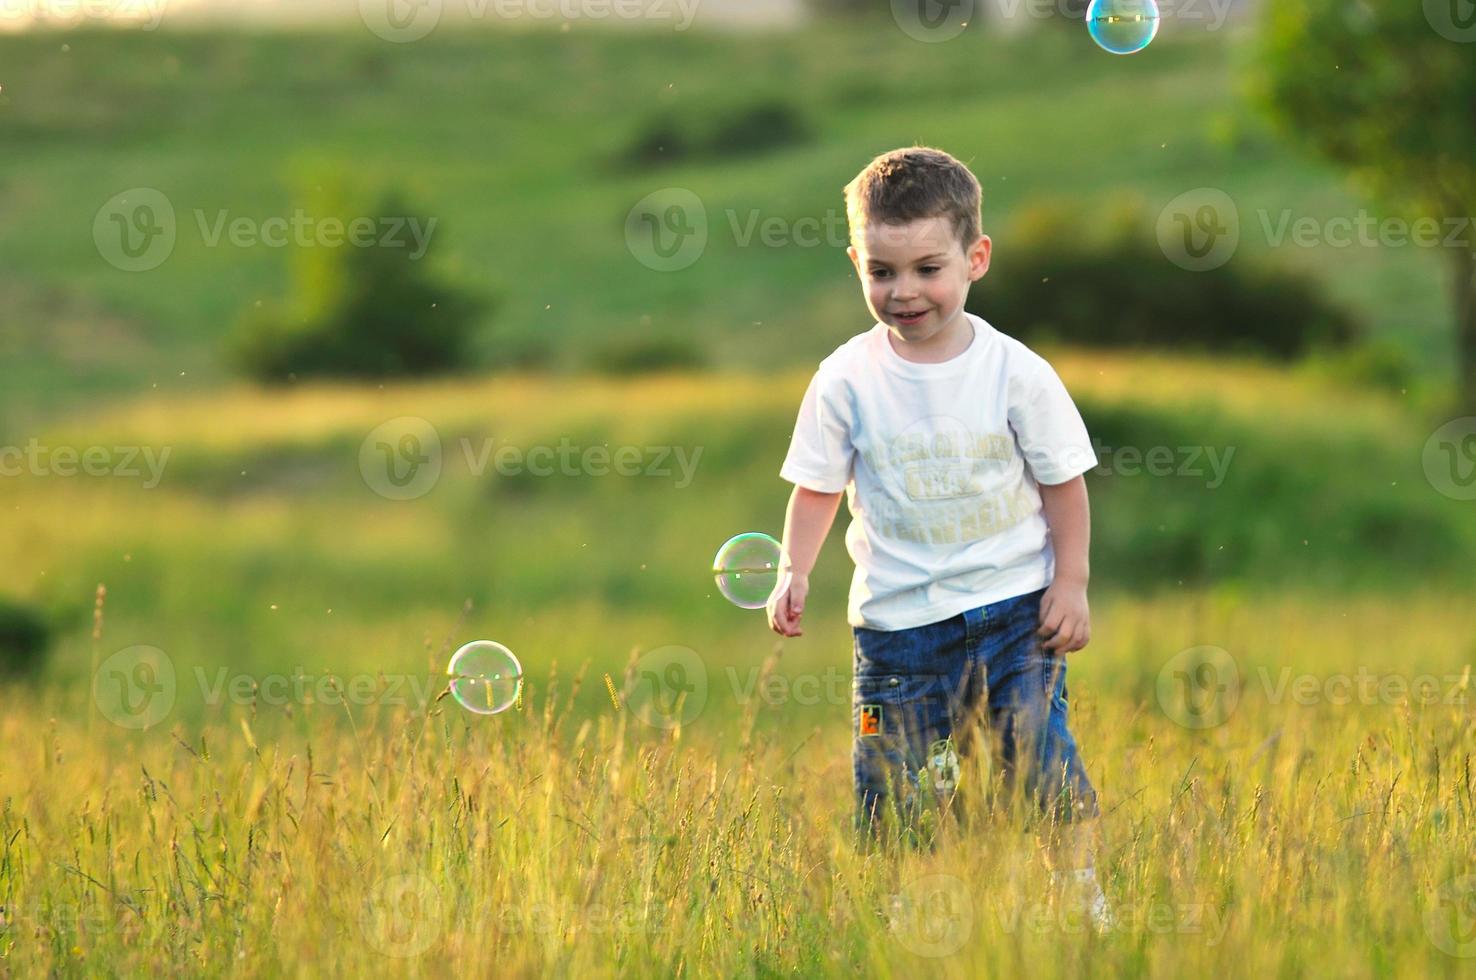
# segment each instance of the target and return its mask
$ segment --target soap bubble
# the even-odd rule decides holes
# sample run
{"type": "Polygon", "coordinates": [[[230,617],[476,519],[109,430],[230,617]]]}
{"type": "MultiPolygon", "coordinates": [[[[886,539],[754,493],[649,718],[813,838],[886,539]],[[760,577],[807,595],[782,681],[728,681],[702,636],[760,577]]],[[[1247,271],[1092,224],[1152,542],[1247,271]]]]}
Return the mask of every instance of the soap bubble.
{"type": "Polygon", "coordinates": [[[764,607],[777,584],[781,544],[771,536],[758,532],[748,532],[731,537],[718,551],[713,562],[713,571],[719,589],[728,600],[741,608],[756,609],[764,607]]]}
{"type": "Polygon", "coordinates": [[[452,696],[465,708],[479,714],[496,714],[513,705],[521,688],[523,675],[521,664],[506,646],[491,640],[478,640],[466,644],[454,653],[447,668],[452,696]]]}
{"type": "Polygon", "coordinates": [[[1105,50],[1115,54],[1132,54],[1145,48],[1156,36],[1160,23],[1159,9],[1155,0],[1091,0],[1086,16],[1089,31],[1094,41],[1105,50]]]}

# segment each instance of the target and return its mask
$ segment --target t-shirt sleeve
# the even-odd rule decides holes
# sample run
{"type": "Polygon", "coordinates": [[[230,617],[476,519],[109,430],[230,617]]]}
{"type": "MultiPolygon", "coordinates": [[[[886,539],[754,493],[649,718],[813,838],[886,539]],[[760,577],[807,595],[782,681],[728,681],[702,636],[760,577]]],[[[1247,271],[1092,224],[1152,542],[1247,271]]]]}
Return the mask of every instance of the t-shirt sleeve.
{"type": "Polygon", "coordinates": [[[1008,418],[1028,467],[1038,484],[1055,485],[1066,482],[1096,466],[1098,460],[1081,416],[1056,372],[1044,359],[1036,358],[1033,366],[1011,389],[1008,418]]]}
{"type": "Polygon", "coordinates": [[[854,458],[849,401],[840,385],[827,383],[824,372],[817,372],[811,381],[801,404],[788,452],[780,472],[784,480],[820,493],[837,493],[844,490],[851,477],[854,458]]]}

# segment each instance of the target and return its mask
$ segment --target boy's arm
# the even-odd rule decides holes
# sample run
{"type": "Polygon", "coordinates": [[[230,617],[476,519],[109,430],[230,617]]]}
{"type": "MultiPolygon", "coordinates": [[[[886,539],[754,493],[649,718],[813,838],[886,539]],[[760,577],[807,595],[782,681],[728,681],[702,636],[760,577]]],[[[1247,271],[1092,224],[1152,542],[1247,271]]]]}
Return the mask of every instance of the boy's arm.
{"type": "Polygon", "coordinates": [[[786,516],[778,582],[767,603],[768,616],[772,630],[784,636],[802,636],[799,624],[808,590],[808,576],[817,559],[819,551],[832,525],[843,492],[821,493],[797,485],[791,495],[786,516]]]}
{"type": "Polygon", "coordinates": [[[1084,477],[1079,475],[1058,485],[1039,484],[1044,515],[1049,527],[1055,558],[1055,577],[1042,599],[1040,636],[1047,638],[1043,645],[1062,654],[1084,648],[1090,640],[1090,618],[1087,596],[1089,564],[1090,512],[1084,477]]]}

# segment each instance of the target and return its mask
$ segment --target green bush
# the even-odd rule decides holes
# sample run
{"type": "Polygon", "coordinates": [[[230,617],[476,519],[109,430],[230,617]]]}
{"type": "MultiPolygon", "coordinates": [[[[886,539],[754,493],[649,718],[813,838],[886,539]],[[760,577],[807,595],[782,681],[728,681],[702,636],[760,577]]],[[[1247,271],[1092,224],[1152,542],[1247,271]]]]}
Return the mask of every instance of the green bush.
{"type": "MultiPolygon", "coordinates": [[[[293,292],[283,303],[255,306],[242,316],[229,340],[229,358],[251,378],[268,383],[309,376],[380,377],[429,374],[453,370],[465,364],[474,329],[491,304],[481,297],[432,277],[427,265],[438,228],[430,231],[420,254],[402,228],[397,245],[381,244],[306,247],[293,252],[293,292]]],[[[317,216],[343,215],[346,224],[354,214],[399,219],[413,215],[397,192],[386,192],[369,211],[345,206],[348,197],[339,185],[325,195],[320,188],[304,211],[317,216]]]]}
{"type": "Polygon", "coordinates": [[[1343,352],[1331,353],[1318,360],[1313,366],[1326,375],[1347,385],[1382,389],[1386,391],[1403,393],[1418,385],[1420,380],[1414,358],[1408,351],[1386,338],[1357,345],[1343,352]]]}
{"type": "Polygon", "coordinates": [[[685,116],[669,110],[645,120],[625,148],[617,153],[613,165],[614,169],[637,170],[689,160],[709,160],[753,155],[806,142],[813,137],[814,127],[805,114],[781,97],[767,97],[736,106],[715,108],[706,105],[700,115],[685,116]]]}
{"type": "Polygon", "coordinates": [[[608,341],[593,348],[588,357],[589,366],[600,373],[618,376],[673,370],[699,370],[707,367],[707,360],[701,349],[688,339],[673,337],[622,337],[608,341]]]}
{"type": "Polygon", "coordinates": [[[41,671],[51,638],[48,623],[42,614],[28,606],[0,597],[0,679],[23,678],[33,677],[41,671]]]}
{"type": "Polygon", "coordinates": [[[997,237],[990,271],[972,291],[968,308],[1016,337],[1107,347],[1164,348],[1260,354],[1287,359],[1318,349],[1345,347],[1362,332],[1355,317],[1326,298],[1311,278],[1266,267],[1241,256],[1211,271],[1188,271],[1169,260],[1154,239],[1154,218],[1134,208],[1098,220],[1060,205],[1046,205],[1025,211],[1011,233],[997,237]]]}

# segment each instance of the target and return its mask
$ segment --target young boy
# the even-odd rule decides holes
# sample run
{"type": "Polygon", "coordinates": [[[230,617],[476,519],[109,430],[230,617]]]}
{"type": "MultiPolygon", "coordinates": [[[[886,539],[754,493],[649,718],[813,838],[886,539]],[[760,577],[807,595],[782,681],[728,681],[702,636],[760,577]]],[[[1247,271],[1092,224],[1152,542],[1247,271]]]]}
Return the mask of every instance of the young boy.
{"type": "MultiPolygon", "coordinates": [[[[1091,820],[1099,808],[1067,723],[1065,654],[1085,647],[1090,635],[1087,595],[1089,512],[1083,473],[1098,462],[1081,418],[1055,371],[1040,356],[963,309],[969,286],[988,270],[992,241],[980,232],[981,187],[965,165],[941,150],[913,146],[877,156],[845,189],[852,246],[848,249],[875,324],[822,361],[804,397],[781,477],[795,485],[785,523],[780,580],[767,605],[770,625],[783,636],[798,636],[812,568],[845,490],[852,519],[845,538],[855,565],[847,616],[854,632],[853,766],[859,823],[874,833],[885,808],[902,817],[925,795],[950,792],[974,722],[986,711],[1006,786],[1027,795],[1056,822],[1091,820]]],[[[1074,875],[1094,916],[1106,915],[1086,846],[1080,846],[1074,875]]]]}

